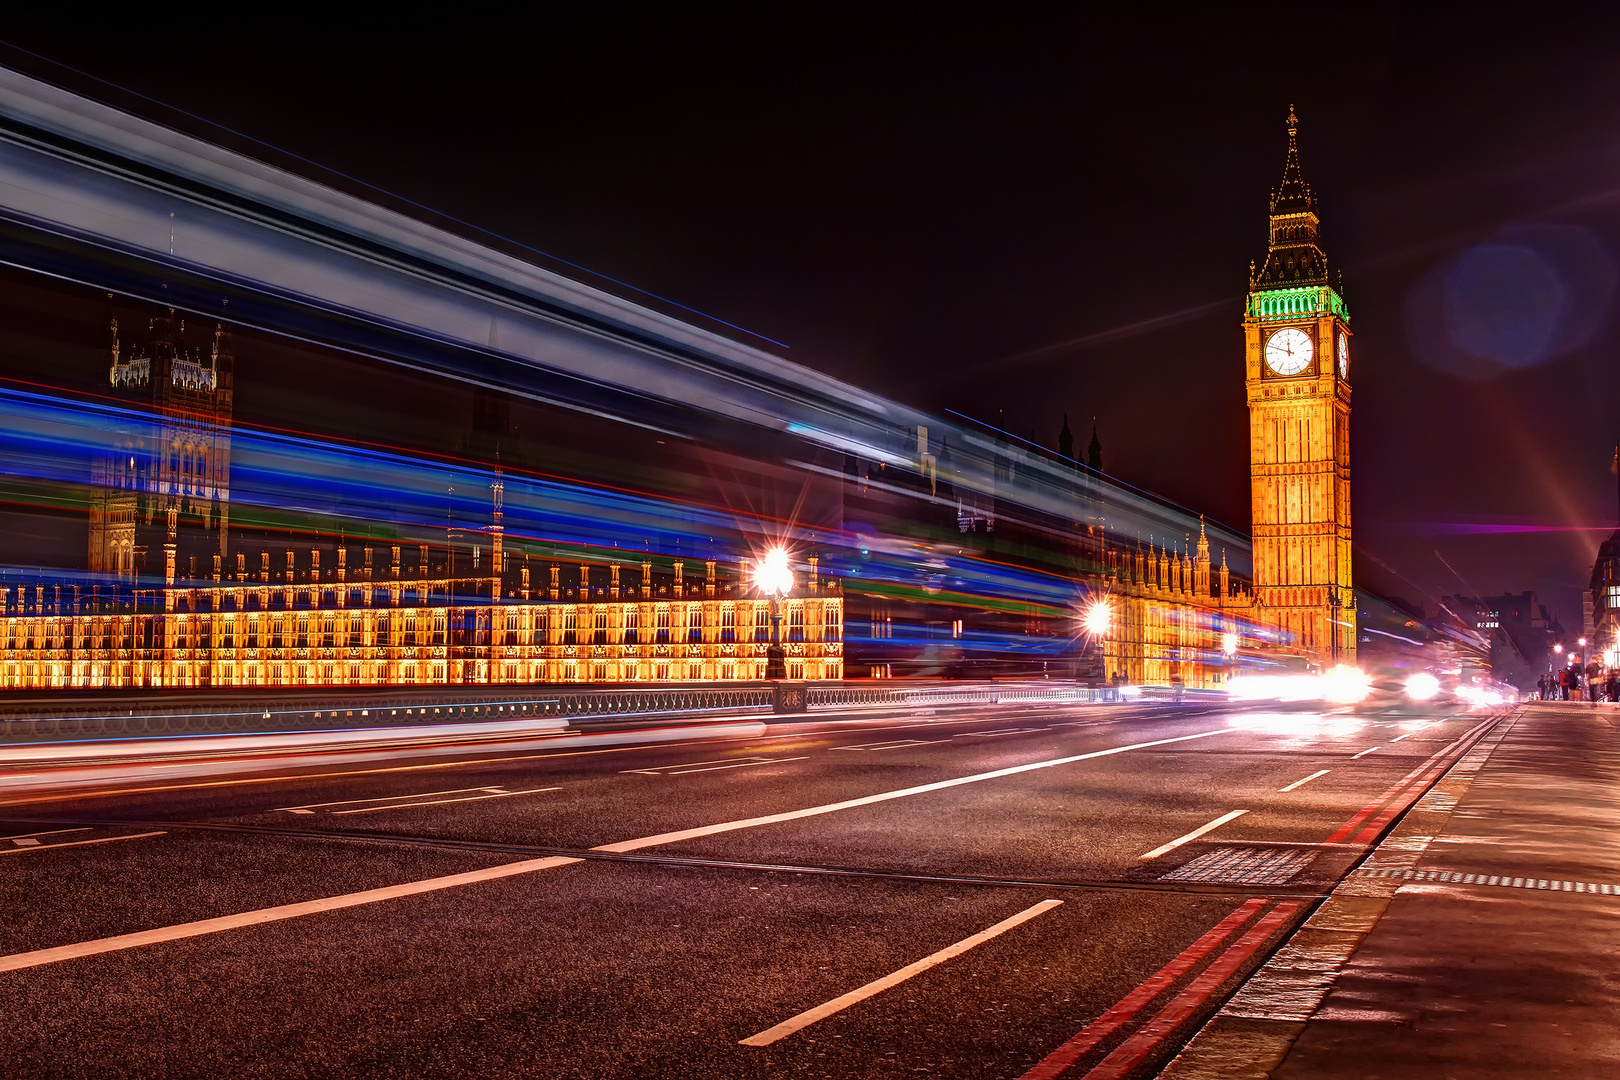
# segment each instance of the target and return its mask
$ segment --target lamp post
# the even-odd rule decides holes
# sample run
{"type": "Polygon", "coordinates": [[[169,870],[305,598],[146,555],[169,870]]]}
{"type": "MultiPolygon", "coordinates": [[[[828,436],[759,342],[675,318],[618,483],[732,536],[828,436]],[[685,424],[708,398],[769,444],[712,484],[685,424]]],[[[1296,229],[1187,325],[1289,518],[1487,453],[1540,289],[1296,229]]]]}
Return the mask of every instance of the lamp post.
{"type": "Polygon", "coordinates": [[[776,546],[771,549],[756,564],[754,570],[754,584],[757,590],[770,599],[771,642],[767,647],[766,680],[786,679],[785,653],[780,640],[780,598],[792,590],[794,582],[786,550],[776,546]]]}

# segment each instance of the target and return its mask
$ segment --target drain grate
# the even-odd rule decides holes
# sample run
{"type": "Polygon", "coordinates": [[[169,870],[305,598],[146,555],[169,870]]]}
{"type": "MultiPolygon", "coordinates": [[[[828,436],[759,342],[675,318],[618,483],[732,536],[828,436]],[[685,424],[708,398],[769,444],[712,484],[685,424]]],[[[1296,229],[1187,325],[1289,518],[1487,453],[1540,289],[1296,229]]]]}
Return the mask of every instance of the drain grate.
{"type": "Polygon", "coordinates": [[[1161,881],[1251,884],[1260,885],[1277,885],[1285,883],[1306,869],[1315,858],[1315,852],[1290,849],[1221,847],[1200,855],[1177,869],[1160,877],[1161,881]]]}

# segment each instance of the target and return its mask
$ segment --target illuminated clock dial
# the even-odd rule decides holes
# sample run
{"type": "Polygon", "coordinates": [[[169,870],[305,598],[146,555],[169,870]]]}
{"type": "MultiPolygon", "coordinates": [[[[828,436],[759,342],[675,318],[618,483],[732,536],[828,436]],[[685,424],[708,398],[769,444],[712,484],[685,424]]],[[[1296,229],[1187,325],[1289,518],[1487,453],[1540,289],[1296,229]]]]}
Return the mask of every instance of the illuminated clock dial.
{"type": "Polygon", "coordinates": [[[1342,330],[1338,332],[1337,343],[1337,358],[1339,375],[1341,379],[1348,379],[1348,341],[1347,336],[1342,330]]]}
{"type": "Polygon", "coordinates": [[[1304,371],[1311,361],[1313,348],[1309,337],[1298,328],[1290,327],[1278,331],[1271,336],[1265,345],[1265,361],[1277,375],[1292,376],[1304,371]]]}

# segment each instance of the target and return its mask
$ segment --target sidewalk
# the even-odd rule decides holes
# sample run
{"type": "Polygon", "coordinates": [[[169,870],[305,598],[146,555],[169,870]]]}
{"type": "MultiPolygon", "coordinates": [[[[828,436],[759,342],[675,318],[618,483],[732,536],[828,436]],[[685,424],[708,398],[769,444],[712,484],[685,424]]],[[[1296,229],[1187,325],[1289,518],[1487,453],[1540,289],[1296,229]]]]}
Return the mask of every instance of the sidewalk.
{"type": "Polygon", "coordinates": [[[1364,863],[1160,1074],[1167,1078],[1349,1078],[1620,1077],[1620,707],[1569,703],[1530,703],[1501,723],[1440,780],[1364,863]]]}

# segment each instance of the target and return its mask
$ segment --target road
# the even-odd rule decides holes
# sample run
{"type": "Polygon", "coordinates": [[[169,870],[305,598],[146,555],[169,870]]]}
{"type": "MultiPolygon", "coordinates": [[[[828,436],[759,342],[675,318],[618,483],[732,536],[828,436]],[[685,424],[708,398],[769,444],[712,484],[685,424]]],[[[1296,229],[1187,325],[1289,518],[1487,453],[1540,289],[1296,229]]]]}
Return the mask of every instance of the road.
{"type": "Polygon", "coordinates": [[[50,773],[13,774],[0,801],[0,1058],[9,1077],[982,1077],[1151,1075],[1356,861],[1411,796],[1492,718],[1463,710],[1147,704],[993,707],[840,714],[672,732],[654,746],[560,734],[410,756],[330,753],[127,763],[84,788],[53,788],[50,773]]]}

